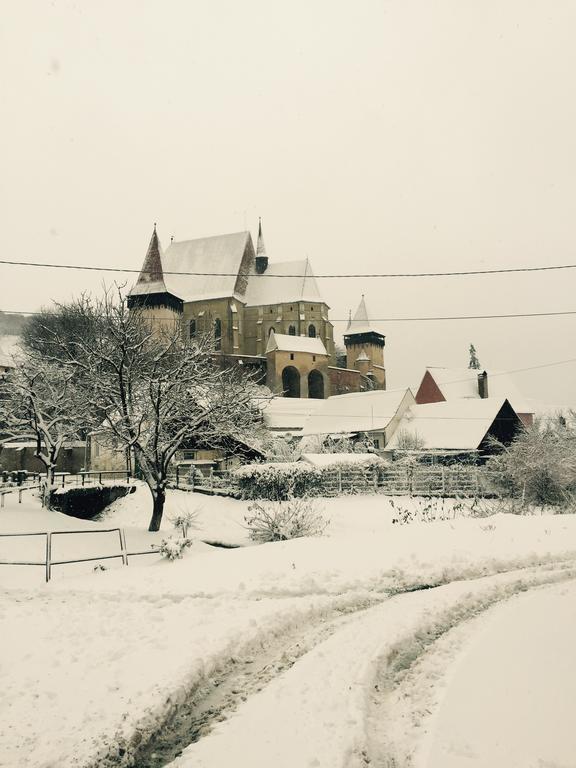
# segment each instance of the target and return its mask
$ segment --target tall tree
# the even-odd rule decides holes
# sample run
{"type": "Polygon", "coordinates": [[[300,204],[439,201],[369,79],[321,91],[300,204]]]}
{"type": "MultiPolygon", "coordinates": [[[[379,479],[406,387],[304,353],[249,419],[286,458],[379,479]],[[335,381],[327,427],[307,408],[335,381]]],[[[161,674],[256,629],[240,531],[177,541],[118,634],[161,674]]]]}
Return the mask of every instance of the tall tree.
{"type": "Polygon", "coordinates": [[[481,367],[476,351],[474,344],[470,344],[469,351],[469,369],[474,369],[479,370],[481,367]]]}
{"type": "Polygon", "coordinates": [[[31,350],[17,358],[17,366],[10,375],[0,382],[0,420],[3,426],[3,433],[12,438],[32,440],[35,444],[35,455],[45,467],[45,477],[43,485],[43,497],[47,504],[53,488],[58,459],[62,448],[69,442],[83,436],[90,421],[88,403],[82,390],[76,380],[74,368],[70,365],[48,360],[31,350]]]}
{"type": "Polygon", "coordinates": [[[168,321],[159,327],[148,319],[145,310],[129,309],[123,295],[113,296],[109,293],[96,300],[84,298],[75,306],[78,312],[86,316],[86,324],[92,329],[88,339],[68,328],[66,332],[66,351],[85,385],[85,395],[91,409],[100,414],[94,430],[94,438],[103,444],[132,451],[139,470],[150,489],[153,504],[149,531],[159,531],[165,503],[169,466],[177,450],[194,440],[205,446],[220,444],[226,435],[249,439],[259,431],[262,411],[253,404],[257,389],[251,378],[238,369],[217,365],[212,338],[202,337],[185,342],[180,323],[168,321]]]}

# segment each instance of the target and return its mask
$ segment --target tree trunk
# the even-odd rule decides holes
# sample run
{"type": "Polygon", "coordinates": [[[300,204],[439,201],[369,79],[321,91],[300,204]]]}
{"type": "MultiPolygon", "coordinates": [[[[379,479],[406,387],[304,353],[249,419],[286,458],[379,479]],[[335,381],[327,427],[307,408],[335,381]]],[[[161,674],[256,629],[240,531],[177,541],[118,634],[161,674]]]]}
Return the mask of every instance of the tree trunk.
{"type": "Polygon", "coordinates": [[[156,488],[156,489],[151,490],[153,499],[153,512],[149,527],[149,532],[156,532],[160,530],[166,496],[165,490],[156,488]]]}

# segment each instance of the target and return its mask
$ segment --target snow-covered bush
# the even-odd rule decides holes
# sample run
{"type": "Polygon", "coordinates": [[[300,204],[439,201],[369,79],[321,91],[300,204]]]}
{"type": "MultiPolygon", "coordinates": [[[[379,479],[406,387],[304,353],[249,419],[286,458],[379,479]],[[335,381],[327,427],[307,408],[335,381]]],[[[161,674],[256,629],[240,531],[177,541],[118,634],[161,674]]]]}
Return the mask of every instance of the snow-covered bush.
{"type": "Polygon", "coordinates": [[[246,465],[234,471],[234,476],[238,481],[241,494],[244,499],[265,499],[273,501],[280,501],[302,496],[318,495],[322,488],[322,472],[308,464],[299,462],[288,462],[281,464],[262,464],[246,465]]]}
{"type": "Polygon", "coordinates": [[[307,536],[321,536],[329,523],[323,516],[316,506],[315,501],[299,498],[293,498],[288,501],[266,502],[256,502],[249,506],[245,521],[251,539],[259,543],[287,540],[307,536]]]}
{"type": "Polygon", "coordinates": [[[193,540],[189,538],[180,538],[176,539],[171,537],[161,541],[159,549],[160,554],[167,559],[173,561],[173,560],[182,558],[186,549],[192,546],[193,540]]]}
{"type": "Polygon", "coordinates": [[[198,510],[193,510],[191,511],[183,511],[170,518],[171,521],[175,529],[179,529],[181,531],[183,538],[187,538],[189,528],[196,528],[198,524],[198,510]]]}
{"type": "Polygon", "coordinates": [[[527,505],[531,504],[574,507],[576,500],[576,429],[558,421],[535,425],[521,432],[510,446],[500,446],[501,452],[489,460],[487,468],[494,472],[496,481],[504,493],[518,497],[527,505]]]}

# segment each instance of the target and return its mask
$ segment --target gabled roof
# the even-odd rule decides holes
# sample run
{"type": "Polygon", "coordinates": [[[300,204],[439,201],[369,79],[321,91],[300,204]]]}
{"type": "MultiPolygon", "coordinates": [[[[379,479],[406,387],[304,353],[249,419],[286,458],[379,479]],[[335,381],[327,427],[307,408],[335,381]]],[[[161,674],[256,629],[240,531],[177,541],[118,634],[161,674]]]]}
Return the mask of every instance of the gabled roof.
{"type": "Polygon", "coordinates": [[[310,353],[316,355],[321,355],[328,356],[328,353],[322,341],[318,336],[314,338],[281,334],[276,334],[273,329],[269,335],[266,353],[275,351],[300,352],[310,353]]]}
{"type": "Polygon", "coordinates": [[[379,431],[385,430],[402,409],[415,402],[410,389],[385,391],[380,390],[332,396],[320,402],[324,405],[306,420],[303,431],[305,435],[379,431]]]}
{"type": "Polygon", "coordinates": [[[424,449],[469,450],[477,449],[500,411],[506,402],[506,398],[490,397],[484,399],[462,398],[444,402],[413,405],[406,411],[387,446],[392,449],[397,447],[403,433],[416,436],[421,440],[424,449]]]}
{"type": "Polygon", "coordinates": [[[163,278],[162,257],[161,247],[155,225],[144,263],[136,284],[130,292],[130,295],[140,295],[159,294],[166,293],[167,289],[163,278]]]}
{"type": "Polygon", "coordinates": [[[243,300],[244,287],[241,273],[254,272],[254,251],[249,231],[178,242],[173,241],[167,249],[162,258],[165,282],[169,291],[186,302],[225,297],[235,297],[243,300]],[[197,274],[170,274],[184,272],[197,274]]]}
{"type": "MultiPolygon", "coordinates": [[[[478,384],[478,375],[483,372],[477,369],[463,368],[426,367],[446,401],[451,401],[455,399],[480,399],[478,384]]],[[[525,413],[532,412],[532,408],[523,396],[517,386],[508,374],[492,370],[487,372],[488,398],[507,398],[517,413],[525,413]]]]}
{"type": "Polygon", "coordinates": [[[269,429],[277,431],[292,431],[299,432],[302,428],[307,418],[314,412],[320,409],[325,401],[319,399],[291,398],[287,398],[280,396],[261,402],[264,422],[269,429]]]}
{"type": "Polygon", "coordinates": [[[360,302],[353,319],[348,320],[348,325],[345,331],[345,335],[371,333],[380,333],[373,326],[370,320],[364,295],[363,294],[360,302]]]}
{"type": "Polygon", "coordinates": [[[269,263],[265,272],[260,275],[251,274],[249,278],[245,298],[247,305],[256,306],[294,302],[323,302],[309,260],[301,260],[273,263],[269,263]]]}

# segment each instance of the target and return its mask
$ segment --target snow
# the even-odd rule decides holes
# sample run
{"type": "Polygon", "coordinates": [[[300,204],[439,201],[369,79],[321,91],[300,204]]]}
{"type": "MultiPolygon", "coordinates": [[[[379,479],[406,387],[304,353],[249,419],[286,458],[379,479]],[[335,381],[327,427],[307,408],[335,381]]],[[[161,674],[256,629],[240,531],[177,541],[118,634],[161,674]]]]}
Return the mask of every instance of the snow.
{"type": "Polygon", "coordinates": [[[285,262],[269,263],[265,272],[261,275],[249,277],[245,298],[247,306],[256,306],[304,302],[318,303],[323,301],[309,261],[305,259],[285,262]]]}
{"type": "Polygon", "coordinates": [[[457,399],[449,401],[419,405],[412,405],[404,415],[396,431],[387,445],[387,450],[396,448],[401,435],[406,432],[419,437],[425,448],[453,450],[474,450],[478,448],[504,403],[503,399],[492,397],[484,399],[457,399]]]}
{"type": "Polygon", "coordinates": [[[8,335],[0,335],[0,367],[10,368],[14,366],[14,356],[18,353],[21,340],[20,336],[8,335]]]}
{"type": "Polygon", "coordinates": [[[236,286],[244,255],[250,236],[248,232],[233,233],[185,241],[173,241],[162,255],[162,263],[167,290],[186,302],[236,296],[236,286]],[[182,272],[203,273],[190,275],[182,274],[169,274],[182,272]]]}
{"type": "Polygon", "coordinates": [[[342,465],[358,465],[361,467],[372,466],[376,464],[384,465],[388,463],[379,457],[372,453],[339,453],[335,454],[303,453],[300,459],[316,467],[328,467],[342,465]]]}
{"type": "Polygon", "coordinates": [[[576,584],[572,582],[530,592],[492,610],[481,622],[456,661],[439,711],[434,720],[434,729],[420,762],[422,768],[489,768],[501,765],[510,768],[524,768],[528,766],[568,766],[574,764],[576,753],[576,735],[573,725],[576,702],[576,584]]]}
{"type": "MultiPolygon", "coordinates": [[[[476,399],[480,398],[478,387],[478,375],[483,371],[475,369],[463,368],[426,367],[427,369],[447,401],[466,398],[476,399]]],[[[518,413],[525,413],[532,412],[533,407],[523,396],[511,376],[507,373],[493,370],[487,371],[488,395],[492,398],[508,399],[514,409],[518,413]]]]}
{"type": "MultiPolygon", "coordinates": [[[[194,689],[235,658],[254,658],[275,638],[280,645],[289,634],[305,633],[310,625],[333,622],[338,611],[359,611],[333,626],[333,633],[300,658],[183,755],[176,765],[229,765],[232,750],[241,750],[247,765],[348,766],[359,764],[369,722],[367,697],[378,663],[396,644],[434,621],[446,626],[472,603],[476,610],[489,599],[505,597],[540,580],[570,578],[576,553],[576,517],[568,515],[522,517],[499,514],[487,519],[464,517],[429,524],[393,525],[395,510],[384,496],[343,497],[316,501],[331,522],[326,536],[249,547],[243,520],[250,503],[170,490],[163,529],[156,535],[145,532],[151,507],[149,491],[139,483],[136,493],[116,501],[101,522],[82,521],[44,510],[28,493],[20,506],[11,495],[0,513],[0,531],[85,530],[123,526],[130,547],[146,548],[173,532],[169,517],[198,509],[197,528],[190,532],[195,542],[180,561],[169,562],[154,555],[133,558],[128,568],[113,560],[103,562],[107,571],[93,570],[94,564],[56,567],[52,583],[42,583],[42,568],[0,566],[0,618],[3,628],[0,716],[1,766],[36,768],[105,765],[106,756],[122,748],[129,754],[194,689]],[[203,544],[202,540],[246,545],[224,550],[203,544]],[[404,590],[437,585],[441,588],[401,594],[404,590]]],[[[117,545],[112,535],[61,535],[63,554],[101,554],[117,545]]],[[[39,556],[34,538],[19,542],[18,555],[39,556]]],[[[5,558],[13,539],[0,539],[0,560],[5,558]]],[[[415,501],[395,497],[394,504],[410,506],[415,501]]],[[[455,512],[454,503],[444,499],[445,510],[455,512]]]]}
{"type": "Polygon", "coordinates": [[[402,415],[405,409],[415,402],[410,390],[377,390],[373,391],[332,396],[321,402],[322,406],[308,418],[304,424],[303,434],[307,435],[358,432],[382,431],[389,427],[395,418],[402,415]]]}
{"type": "Polygon", "coordinates": [[[280,430],[287,431],[294,431],[301,430],[307,417],[311,414],[321,409],[325,401],[318,399],[309,398],[305,399],[299,398],[295,398],[273,397],[272,399],[261,401],[263,413],[264,422],[268,429],[276,431],[280,430]]]}
{"type": "Polygon", "coordinates": [[[318,355],[329,356],[320,337],[294,336],[285,334],[278,334],[273,329],[269,336],[266,353],[272,352],[277,350],[279,351],[302,352],[318,355]]]}

